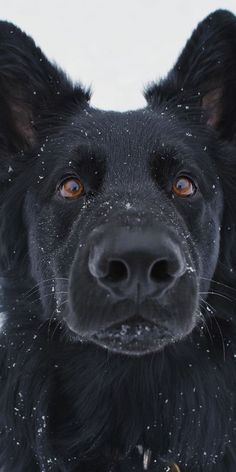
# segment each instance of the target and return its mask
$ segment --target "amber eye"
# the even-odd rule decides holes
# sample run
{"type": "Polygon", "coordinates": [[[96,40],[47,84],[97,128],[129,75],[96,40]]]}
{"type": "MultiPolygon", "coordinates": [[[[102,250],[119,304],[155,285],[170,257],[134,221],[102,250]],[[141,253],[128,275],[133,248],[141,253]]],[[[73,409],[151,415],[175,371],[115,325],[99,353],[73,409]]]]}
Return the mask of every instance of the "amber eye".
{"type": "Polygon", "coordinates": [[[64,198],[70,199],[74,199],[78,198],[84,194],[84,187],[82,181],[77,177],[69,177],[60,184],[58,188],[59,194],[64,198]]]}
{"type": "Polygon", "coordinates": [[[178,176],[174,181],[172,187],[172,192],[176,194],[177,196],[184,197],[192,196],[195,192],[196,191],[196,187],[194,183],[189,177],[185,176],[178,176]]]}

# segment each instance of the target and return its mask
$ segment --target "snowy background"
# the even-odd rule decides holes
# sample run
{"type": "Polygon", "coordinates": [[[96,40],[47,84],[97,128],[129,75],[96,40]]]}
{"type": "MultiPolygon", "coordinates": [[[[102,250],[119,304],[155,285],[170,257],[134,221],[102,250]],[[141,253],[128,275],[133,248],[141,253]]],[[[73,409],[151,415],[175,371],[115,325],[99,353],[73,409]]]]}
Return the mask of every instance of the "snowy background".
{"type": "Polygon", "coordinates": [[[92,105],[106,109],[113,109],[120,110],[133,109],[144,105],[142,91],[145,84],[166,74],[177,58],[187,39],[199,21],[212,11],[219,8],[229,9],[236,14],[236,0],[85,0],[1,0],[1,18],[14,22],[32,36],[50,59],[54,60],[75,80],[80,80],[87,85],[91,85],[94,92],[92,101],[92,105]]]}

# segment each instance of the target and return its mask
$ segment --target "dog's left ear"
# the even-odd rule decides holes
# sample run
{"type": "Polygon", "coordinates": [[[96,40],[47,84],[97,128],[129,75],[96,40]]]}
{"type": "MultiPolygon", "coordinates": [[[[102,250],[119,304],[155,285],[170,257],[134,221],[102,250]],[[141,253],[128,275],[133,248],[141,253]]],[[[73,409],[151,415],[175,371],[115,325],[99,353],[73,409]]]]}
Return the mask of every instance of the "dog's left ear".
{"type": "MultiPolygon", "coordinates": [[[[67,109],[72,105],[84,104],[89,98],[89,92],[85,91],[78,85],[74,87],[62,71],[48,61],[40,49],[35,44],[32,39],[11,23],[0,21],[0,135],[1,147],[8,152],[19,150],[31,147],[36,143],[40,130],[43,126],[42,122],[45,118],[50,122],[50,115],[59,116],[63,107],[67,109]]],[[[53,118],[51,124],[53,125],[53,118]]]]}
{"type": "Polygon", "coordinates": [[[166,101],[180,107],[185,105],[184,109],[194,118],[194,110],[202,110],[201,119],[205,120],[206,124],[216,129],[223,139],[232,139],[236,132],[236,17],[228,11],[218,10],[210,15],[202,22],[198,26],[187,43],[176,64],[165,79],[158,84],[150,85],[145,94],[146,98],[151,107],[155,107],[166,101]]]}

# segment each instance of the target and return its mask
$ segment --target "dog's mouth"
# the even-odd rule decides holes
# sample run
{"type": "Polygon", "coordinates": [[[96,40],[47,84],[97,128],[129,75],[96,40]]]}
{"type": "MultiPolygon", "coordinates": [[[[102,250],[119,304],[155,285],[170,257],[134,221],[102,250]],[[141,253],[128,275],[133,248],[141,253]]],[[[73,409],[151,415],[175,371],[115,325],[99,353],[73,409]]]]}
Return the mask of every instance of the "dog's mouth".
{"type": "Polygon", "coordinates": [[[87,325],[81,323],[82,317],[75,316],[74,310],[69,310],[66,314],[64,320],[69,330],[68,334],[72,341],[86,343],[92,343],[112,353],[117,354],[133,356],[142,356],[148,354],[158,353],[166,347],[182,340],[193,330],[196,325],[198,316],[198,305],[194,304],[190,307],[185,304],[181,305],[163,306],[150,304],[143,304],[138,306],[132,302],[121,305],[117,304],[113,305],[112,317],[118,321],[112,323],[108,318],[103,323],[99,323],[97,318],[88,320],[87,325]],[[126,313],[127,317],[119,320],[120,313],[126,313]]]}
{"type": "Polygon", "coordinates": [[[90,336],[89,340],[98,345],[114,353],[116,353],[137,356],[153,353],[161,350],[168,344],[175,342],[183,337],[182,333],[171,332],[169,328],[162,325],[158,325],[142,318],[140,316],[136,316],[124,322],[115,324],[90,336]]]}

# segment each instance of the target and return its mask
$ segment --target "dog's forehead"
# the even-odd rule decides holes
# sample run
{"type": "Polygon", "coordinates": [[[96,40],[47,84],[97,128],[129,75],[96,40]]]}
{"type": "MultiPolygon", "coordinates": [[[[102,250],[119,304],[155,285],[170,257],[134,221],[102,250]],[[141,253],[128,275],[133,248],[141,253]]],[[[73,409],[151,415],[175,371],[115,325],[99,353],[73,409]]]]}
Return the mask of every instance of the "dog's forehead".
{"type": "MultiPolygon", "coordinates": [[[[204,141],[196,139],[196,134],[186,122],[180,122],[179,117],[175,110],[171,110],[161,107],[154,111],[148,107],[143,109],[132,111],[122,112],[106,111],[95,109],[88,107],[77,113],[73,118],[73,127],[70,126],[71,139],[68,139],[70,148],[79,152],[85,148],[91,149],[93,156],[103,156],[107,163],[107,166],[115,172],[119,172],[129,163],[133,174],[140,171],[141,168],[146,169],[150,162],[154,159],[157,165],[162,167],[166,159],[174,157],[175,161],[181,160],[195,161],[195,164],[201,160],[202,149],[206,147],[204,141]]],[[[208,157],[204,156],[205,165],[208,157]]],[[[90,153],[85,152],[85,156],[90,153]]]]}
{"type": "Polygon", "coordinates": [[[134,111],[123,112],[103,111],[90,108],[85,110],[76,117],[76,126],[77,136],[80,141],[81,137],[84,141],[99,146],[106,146],[111,151],[120,153],[123,150],[129,150],[137,153],[140,149],[148,151],[158,144],[164,131],[164,127],[160,120],[158,113],[151,112],[147,109],[143,109],[134,111]]]}

